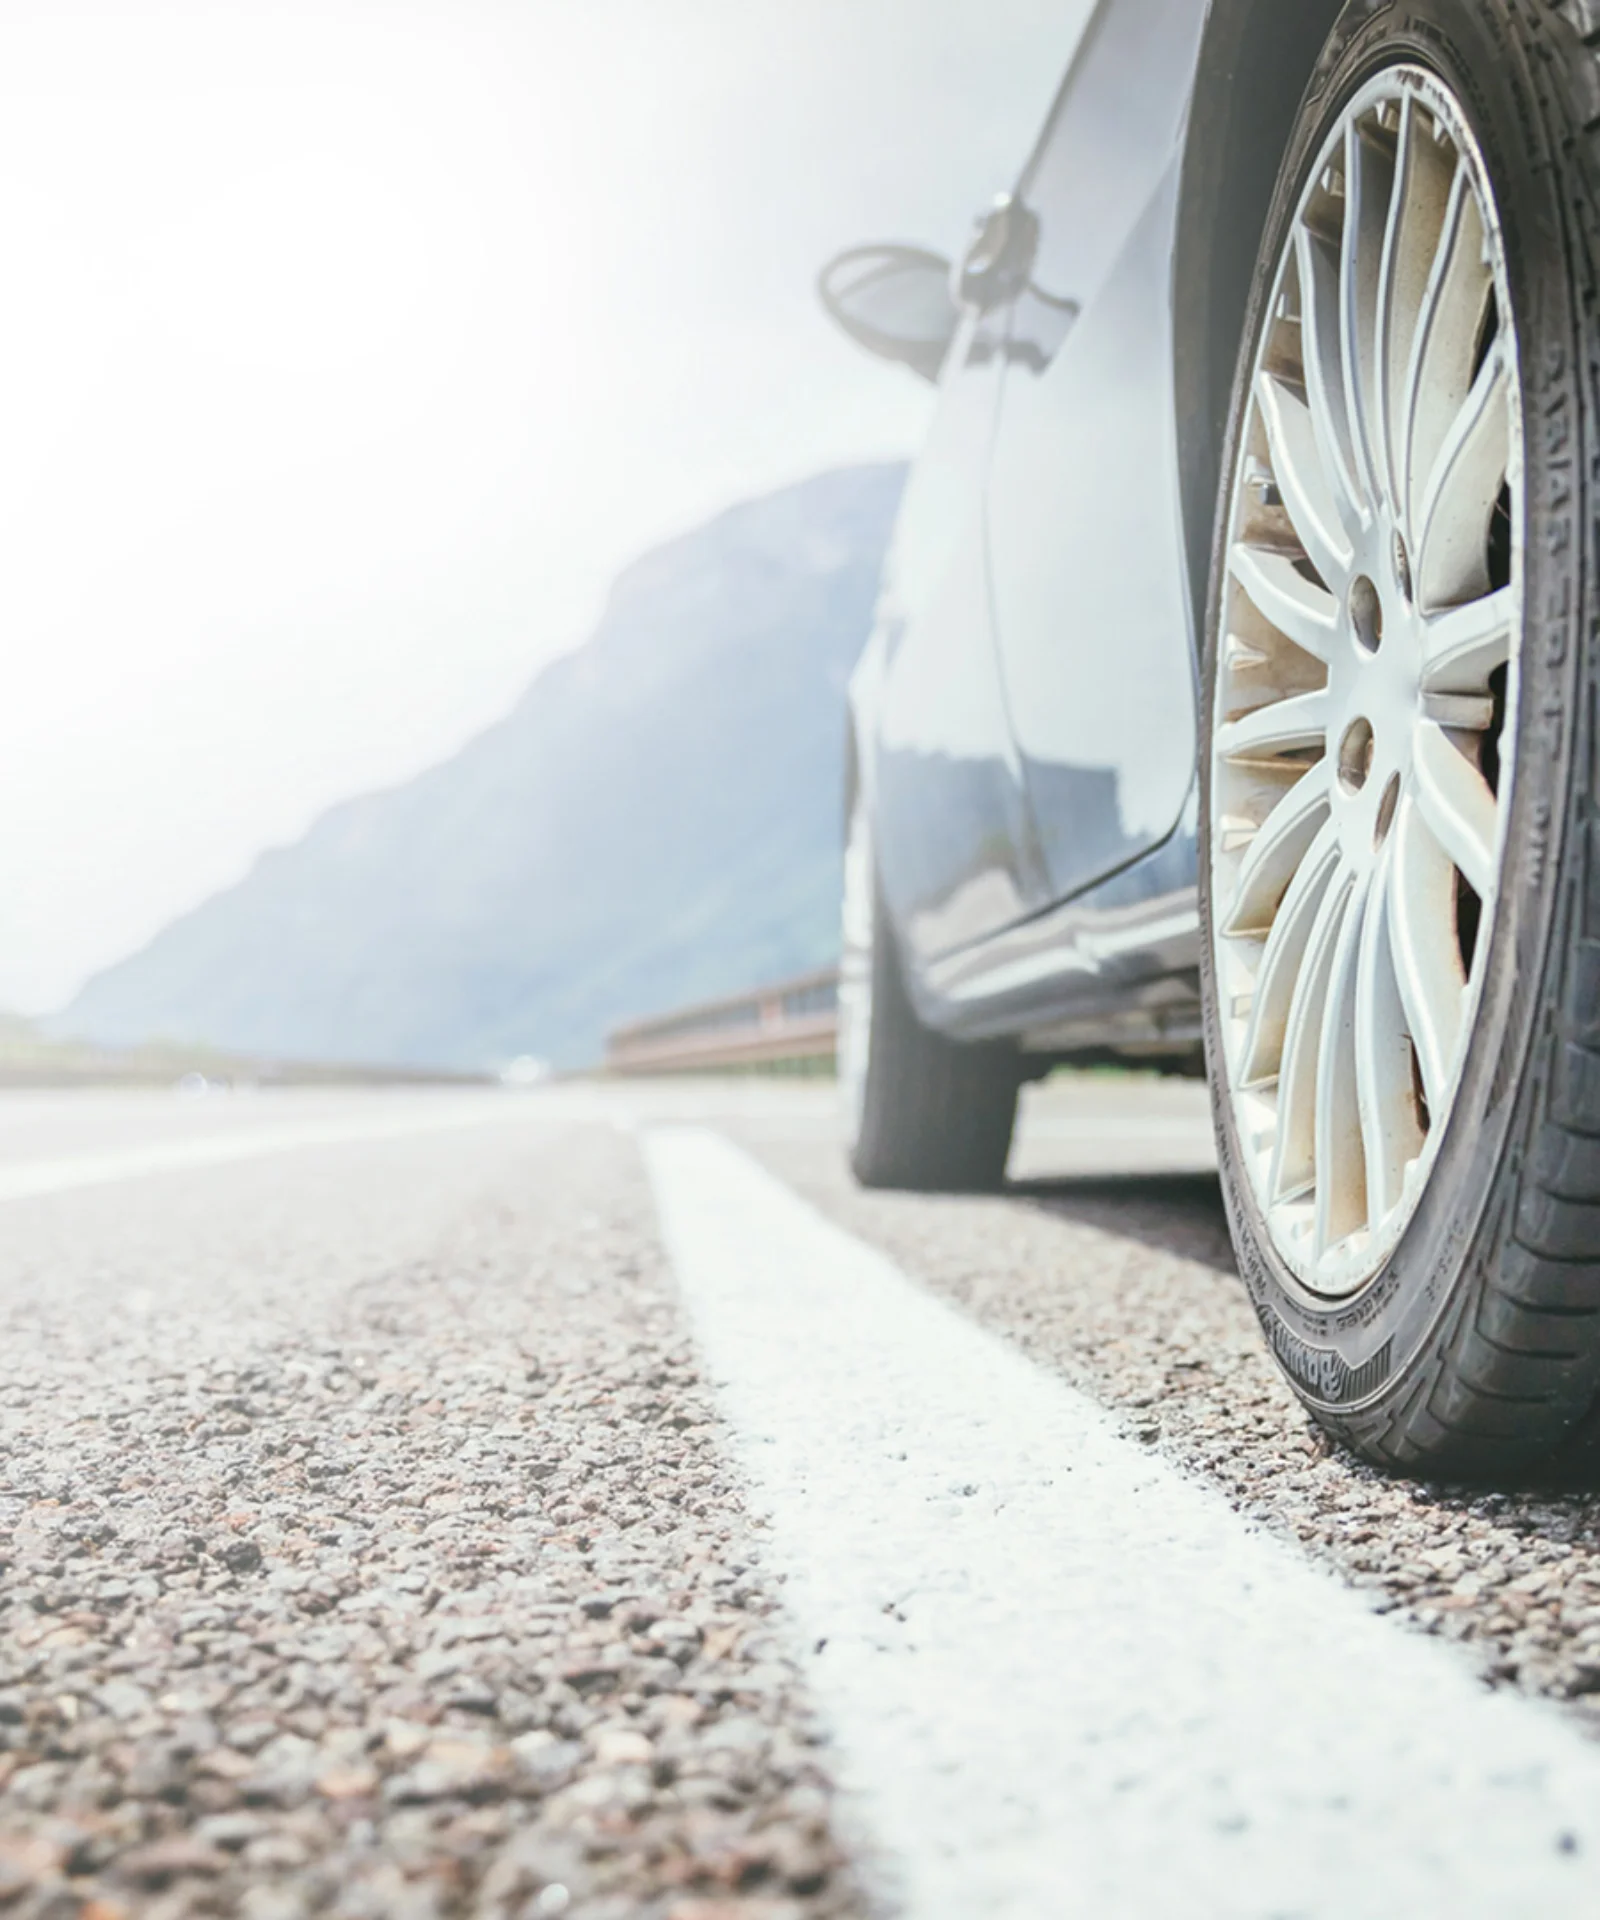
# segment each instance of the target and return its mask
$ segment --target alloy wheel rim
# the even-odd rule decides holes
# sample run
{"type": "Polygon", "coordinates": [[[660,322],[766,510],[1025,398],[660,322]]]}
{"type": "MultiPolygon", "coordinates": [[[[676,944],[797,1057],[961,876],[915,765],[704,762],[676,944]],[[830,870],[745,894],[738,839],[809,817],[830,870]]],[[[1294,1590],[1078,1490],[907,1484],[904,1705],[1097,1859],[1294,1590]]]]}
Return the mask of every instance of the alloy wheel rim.
{"type": "Polygon", "coordinates": [[[1275,1250],[1301,1286],[1318,1299],[1347,1298],[1380,1272],[1415,1212],[1456,1100],[1493,930],[1511,788],[1521,621],[1523,499],[1519,370],[1500,223],[1484,160],[1458,101],[1434,74],[1406,65],[1382,72],[1351,99],[1311,170],[1282,253],[1255,364],[1231,500],[1210,765],[1213,951],[1227,1084],[1243,1160],[1275,1250]]]}

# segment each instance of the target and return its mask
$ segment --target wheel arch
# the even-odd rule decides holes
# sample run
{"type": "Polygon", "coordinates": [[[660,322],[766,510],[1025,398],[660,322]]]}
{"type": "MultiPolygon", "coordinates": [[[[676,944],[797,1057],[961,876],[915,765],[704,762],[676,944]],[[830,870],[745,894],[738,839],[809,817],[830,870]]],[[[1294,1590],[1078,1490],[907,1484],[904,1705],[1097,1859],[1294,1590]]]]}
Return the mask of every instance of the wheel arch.
{"type": "Polygon", "coordinates": [[[1197,64],[1189,133],[1184,158],[1174,276],[1174,384],[1184,528],[1197,646],[1205,631],[1213,532],[1228,414],[1251,282],[1276,181],[1302,99],[1346,0],[1213,0],[1197,64]]]}

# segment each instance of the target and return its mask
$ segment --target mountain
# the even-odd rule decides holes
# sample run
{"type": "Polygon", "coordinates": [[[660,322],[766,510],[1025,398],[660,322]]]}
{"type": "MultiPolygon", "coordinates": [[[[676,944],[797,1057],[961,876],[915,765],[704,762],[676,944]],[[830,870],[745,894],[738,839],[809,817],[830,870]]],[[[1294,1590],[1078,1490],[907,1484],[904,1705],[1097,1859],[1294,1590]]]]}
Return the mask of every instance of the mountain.
{"type": "Polygon", "coordinates": [[[735,509],[643,558],[619,577],[593,638],[540,673],[512,712],[446,762],[399,787],[335,806],[297,844],[264,854],[244,880],[169,926],[140,952],[93,978],[52,1028],[106,1043],[197,1042],[247,1053],[445,1068],[489,1066],[526,1052],[569,1066],[595,1061],[609,1026],[826,963],[836,953],[845,685],[869,628],[880,564],[904,477],[899,465],[838,470],[735,509]]]}

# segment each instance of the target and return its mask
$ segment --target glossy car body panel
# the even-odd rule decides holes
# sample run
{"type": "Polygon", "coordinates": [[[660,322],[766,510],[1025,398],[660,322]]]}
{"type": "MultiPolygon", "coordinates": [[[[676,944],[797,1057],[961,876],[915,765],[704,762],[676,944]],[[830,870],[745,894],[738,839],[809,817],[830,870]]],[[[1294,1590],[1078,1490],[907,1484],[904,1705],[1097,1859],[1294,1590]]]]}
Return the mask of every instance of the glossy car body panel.
{"type": "MultiPolygon", "coordinates": [[[[1172,396],[1172,259],[1184,130],[1204,0],[1106,0],[1086,37],[1019,191],[1040,224],[1031,282],[1056,302],[1072,301],[1081,316],[1064,339],[1009,358],[987,494],[995,624],[1007,700],[1053,901],[1068,898],[1170,836],[1191,783],[1197,736],[1191,621],[1172,396]]],[[[1024,300],[1013,321],[1019,330],[1032,320],[1024,300]]]]}
{"type": "Polygon", "coordinates": [[[1042,902],[1044,884],[1000,680],[991,623],[983,498],[1003,368],[1002,338],[988,320],[973,316],[953,344],[930,437],[910,479],[886,573],[871,648],[876,691],[871,757],[875,844],[886,902],[909,953],[921,962],[995,932],[1042,902]]]}
{"type": "Polygon", "coordinates": [[[969,1039],[1008,1035],[1045,1054],[1192,1058],[1198,1037],[1195,799],[1196,655],[1222,431],[1251,268],[1289,125],[1340,0],[1102,0],[1062,54],[1068,77],[1019,181],[1016,196],[1038,221],[1037,249],[1008,306],[969,317],[945,367],[934,433],[907,491],[877,628],[853,687],[856,765],[875,819],[880,879],[916,1006],[928,1024],[969,1039]]]}
{"type": "Polygon", "coordinates": [[[1177,171],[1173,167],[1139,222],[1109,283],[1085,313],[1055,361],[1041,376],[1011,365],[988,494],[996,631],[1008,704],[1053,902],[1068,897],[1153,848],[1172,832],[1193,779],[1197,737],[1193,638],[1172,415],[1170,368],[1170,260],[1177,171]]]}
{"type": "Polygon", "coordinates": [[[921,979],[921,1009],[945,1029],[967,1040],[1017,1035],[1031,1052],[1121,1052],[1148,1057],[1187,1053],[1198,1044],[1198,935],[1196,813],[1192,791],[1178,828],[1163,846],[1070,901],[927,969],[921,979]]]}

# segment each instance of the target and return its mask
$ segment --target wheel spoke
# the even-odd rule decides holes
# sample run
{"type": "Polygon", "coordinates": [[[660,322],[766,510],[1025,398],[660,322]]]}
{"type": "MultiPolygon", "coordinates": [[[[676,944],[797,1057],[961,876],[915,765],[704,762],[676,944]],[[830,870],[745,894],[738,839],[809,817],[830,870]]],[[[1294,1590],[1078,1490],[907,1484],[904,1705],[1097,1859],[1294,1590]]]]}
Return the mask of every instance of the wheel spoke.
{"type": "Polygon", "coordinates": [[[1285,510],[1308,559],[1326,584],[1340,581],[1348,574],[1352,556],[1350,541],[1340,519],[1335,493],[1324,468],[1322,452],[1307,404],[1273,375],[1263,370],[1256,381],[1256,397],[1267,436],[1272,469],[1285,510]]]}
{"type": "Polygon", "coordinates": [[[1299,867],[1272,923],[1255,980],[1249,1025],[1240,1057],[1240,1081],[1245,1086],[1267,1085],[1279,1075],[1291,999],[1303,965],[1307,945],[1325,891],[1340,862],[1337,834],[1331,825],[1324,825],[1299,867]]]}
{"type": "Polygon", "coordinates": [[[1359,122],[1351,121],[1345,131],[1345,213],[1340,258],[1339,297],[1340,355],[1353,470],[1362,496],[1370,502],[1382,496],[1375,334],[1379,285],[1393,182],[1393,162],[1368,140],[1359,122]]]}
{"type": "Polygon", "coordinates": [[[1323,1011],[1316,1086],[1315,1164],[1316,1190],[1314,1247],[1320,1253],[1368,1223],[1368,1205],[1355,1046],[1358,970],[1369,878],[1364,876],[1351,883],[1331,959],[1323,1011]]]}
{"type": "Polygon", "coordinates": [[[1480,770],[1453,744],[1450,735],[1442,728],[1424,720],[1417,727],[1413,745],[1416,803],[1432,834],[1481,900],[1490,898],[1495,886],[1498,846],[1498,807],[1493,793],[1480,770]]]}
{"type": "Polygon", "coordinates": [[[1327,691],[1318,690],[1271,702],[1219,727],[1214,748],[1225,759],[1237,762],[1270,761],[1277,755],[1325,746],[1330,705],[1327,691]]]}
{"type": "Polygon", "coordinates": [[[1441,166],[1438,148],[1424,124],[1413,97],[1408,94],[1401,104],[1394,173],[1378,290],[1374,353],[1382,484],[1391,509],[1400,504],[1404,451],[1400,423],[1405,377],[1428,279],[1428,265],[1437,243],[1448,186],[1439,192],[1441,172],[1446,183],[1450,175],[1441,166]]]}
{"type": "Polygon", "coordinates": [[[1262,618],[1290,641],[1315,658],[1325,662],[1330,658],[1337,631],[1339,606],[1331,594],[1304,577],[1286,554],[1235,544],[1230,555],[1230,573],[1262,618]]]}
{"type": "Polygon", "coordinates": [[[1387,899],[1392,960],[1409,1033],[1416,1050],[1429,1111],[1443,1109],[1463,1017],[1466,982],[1456,930],[1456,875],[1453,863],[1433,835],[1412,799],[1401,802],[1393,836],[1394,844],[1387,899]]]}
{"type": "Polygon", "coordinates": [[[1391,948],[1389,887],[1392,850],[1386,846],[1366,903],[1358,965],[1354,1033],[1356,1074],[1365,1167],[1369,1223],[1375,1226],[1401,1201],[1407,1165],[1421,1154],[1425,1139],[1416,1105],[1411,1052],[1391,948]]]}
{"type": "Polygon", "coordinates": [[[1491,674],[1508,663],[1517,614],[1515,589],[1507,587],[1425,620],[1422,688],[1431,693],[1475,693],[1487,688],[1491,674]]]}
{"type": "Polygon", "coordinates": [[[853,1129],[859,1132],[869,1059],[873,1008],[873,956],[875,889],[870,835],[864,806],[858,798],[852,813],[845,851],[842,924],[838,988],[838,1078],[853,1129]]]}
{"type": "Polygon", "coordinates": [[[1268,1190],[1274,1203],[1298,1197],[1313,1185],[1316,1173],[1316,1086],[1325,1006],[1333,959],[1350,891],[1349,875],[1342,875],[1326,890],[1308,939],[1305,956],[1289,1007],[1278,1087],[1278,1125],[1268,1190]]]}
{"type": "Polygon", "coordinates": [[[845,847],[841,939],[845,960],[870,955],[873,928],[874,888],[871,847],[861,804],[857,801],[845,847]]]}
{"type": "Polygon", "coordinates": [[[1339,515],[1352,541],[1364,527],[1366,518],[1354,480],[1339,354],[1339,262],[1332,247],[1302,224],[1296,231],[1295,242],[1300,288],[1301,344],[1308,409],[1325,471],[1332,485],[1339,515]]]}
{"type": "Polygon", "coordinates": [[[1474,357],[1490,287],[1488,272],[1483,262],[1485,231],[1465,163],[1459,165],[1452,184],[1435,257],[1422,300],[1406,376],[1401,425],[1403,451],[1399,505],[1409,531],[1419,518],[1423,492],[1451,424],[1470,390],[1474,357]]]}
{"type": "Polygon", "coordinates": [[[1503,350],[1493,347],[1447,434],[1424,493],[1416,543],[1419,598],[1424,611],[1484,595],[1488,589],[1488,548],[1492,517],[1505,482],[1510,454],[1509,380],[1503,350]]]}
{"type": "Polygon", "coordinates": [[[1266,932],[1307,850],[1329,812],[1329,772],[1325,761],[1306,772],[1277,804],[1255,836],[1243,858],[1228,915],[1227,932],[1231,935],[1266,932]]]}

